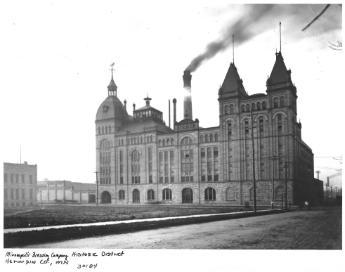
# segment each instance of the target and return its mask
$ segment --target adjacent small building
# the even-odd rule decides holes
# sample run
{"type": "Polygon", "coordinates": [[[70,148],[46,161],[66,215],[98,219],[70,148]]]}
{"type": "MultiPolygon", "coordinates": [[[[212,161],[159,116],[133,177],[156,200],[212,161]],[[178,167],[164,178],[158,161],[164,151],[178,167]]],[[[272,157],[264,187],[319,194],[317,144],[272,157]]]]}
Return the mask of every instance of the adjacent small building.
{"type": "Polygon", "coordinates": [[[37,203],[36,197],[37,175],[37,165],[31,165],[26,162],[22,163],[6,163],[5,161],[4,166],[4,208],[6,209],[18,207],[35,206],[37,203]]]}
{"type": "Polygon", "coordinates": [[[96,203],[96,184],[74,182],[63,180],[57,180],[51,181],[47,180],[45,181],[39,181],[37,185],[37,202],[40,204],[51,204],[66,203],[75,204],[80,203],[84,204],[91,203],[96,203]]]}

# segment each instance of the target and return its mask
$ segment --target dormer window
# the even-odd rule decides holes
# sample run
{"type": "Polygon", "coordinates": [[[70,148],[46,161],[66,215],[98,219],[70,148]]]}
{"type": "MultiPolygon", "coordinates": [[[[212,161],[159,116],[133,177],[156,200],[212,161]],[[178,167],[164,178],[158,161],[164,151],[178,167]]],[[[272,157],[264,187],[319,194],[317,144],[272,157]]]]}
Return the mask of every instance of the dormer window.
{"type": "Polygon", "coordinates": [[[104,113],[108,112],[109,108],[109,106],[105,105],[103,107],[103,113],[104,113]]]}

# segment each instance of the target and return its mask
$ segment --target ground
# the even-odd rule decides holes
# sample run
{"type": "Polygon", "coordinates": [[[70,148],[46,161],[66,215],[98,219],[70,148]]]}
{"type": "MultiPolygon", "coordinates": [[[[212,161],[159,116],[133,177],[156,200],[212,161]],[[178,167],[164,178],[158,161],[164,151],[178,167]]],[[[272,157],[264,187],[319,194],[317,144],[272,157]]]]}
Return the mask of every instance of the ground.
{"type": "Polygon", "coordinates": [[[295,211],[285,213],[219,221],[214,222],[181,226],[142,231],[132,233],[113,235],[108,235],[97,237],[71,240],[61,242],[33,245],[27,247],[70,248],[80,248],[93,246],[91,248],[112,248],[163,249],[167,248],[171,249],[341,249],[341,207],[330,207],[309,210],[295,211]]]}
{"type": "Polygon", "coordinates": [[[112,206],[68,205],[46,205],[34,209],[10,210],[5,211],[4,218],[4,228],[11,228],[34,227],[40,226],[57,225],[81,223],[86,223],[110,221],[159,217],[199,214],[220,213],[244,210],[251,210],[251,208],[235,207],[221,207],[180,205],[172,206],[155,205],[135,206],[112,206]]]}

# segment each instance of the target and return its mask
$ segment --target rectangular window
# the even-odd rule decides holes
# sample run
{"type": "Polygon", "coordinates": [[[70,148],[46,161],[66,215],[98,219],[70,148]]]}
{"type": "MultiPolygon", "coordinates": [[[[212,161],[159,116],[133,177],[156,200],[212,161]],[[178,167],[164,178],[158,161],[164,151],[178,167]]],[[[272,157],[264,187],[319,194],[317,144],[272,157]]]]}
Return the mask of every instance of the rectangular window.
{"type": "Polygon", "coordinates": [[[214,181],[216,181],[217,182],[219,178],[218,174],[217,174],[215,175],[214,176],[214,181]]]}
{"type": "Polygon", "coordinates": [[[10,174],[10,180],[11,184],[13,184],[14,178],[13,174],[10,174]]]}
{"type": "Polygon", "coordinates": [[[170,182],[173,183],[174,183],[174,176],[171,176],[170,178],[170,182]]]}
{"type": "Polygon", "coordinates": [[[22,183],[25,183],[25,175],[23,174],[22,173],[21,178],[22,183]]]}
{"type": "Polygon", "coordinates": [[[163,183],[163,177],[161,175],[159,178],[159,182],[162,183],[163,183]]]}
{"type": "Polygon", "coordinates": [[[149,183],[153,183],[153,178],[151,174],[149,177],[149,183]]]}
{"type": "Polygon", "coordinates": [[[205,150],[203,147],[201,150],[201,158],[205,158],[205,150]]]}
{"type": "Polygon", "coordinates": [[[19,189],[15,189],[16,200],[20,199],[19,198],[19,189]]]}
{"type": "Polygon", "coordinates": [[[19,181],[19,175],[17,174],[16,173],[15,178],[16,183],[20,182],[19,181]]]}
{"type": "Polygon", "coordinates": [[[201,176],[201,181],[205,181],[206,180],[206,176],[204,175],[201,176]]]}
{"type": "Polygon", "coordinates": [[[120,184],[123,184],[124,178],[123,180],[123,176],[120,176],[120,184]]]}
{"type": "Polygon", "coordinates": [[[22,198],[24,201],[25,197],[25,191],[26,190],[22,189],[22,198]]]}
{"type": "Polygon", "coordinates": [[[216,147],[214,147],[214,158],[217,158],[218,156],[218,148],[216,147]]]}

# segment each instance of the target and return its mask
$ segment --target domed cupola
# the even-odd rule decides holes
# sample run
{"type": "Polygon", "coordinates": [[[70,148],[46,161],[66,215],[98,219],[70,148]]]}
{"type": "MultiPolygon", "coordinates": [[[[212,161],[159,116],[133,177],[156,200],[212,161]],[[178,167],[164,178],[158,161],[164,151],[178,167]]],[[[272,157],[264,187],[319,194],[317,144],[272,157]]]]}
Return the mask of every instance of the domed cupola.
{"type": "Polygon", "coordinates": [[[115,119],[119,121],[123,121],[127,120],[128,116],[127,112],[124,105],[122,103],[117,96],[117,86],[113,78],[113,66],[112,64],[111,73],[111,79],[109,84],[107,88],[108,88],[108,97],[102,102],[97,111],[96,117],[96,121],[103,121],[113,119],[115,119]]]}

